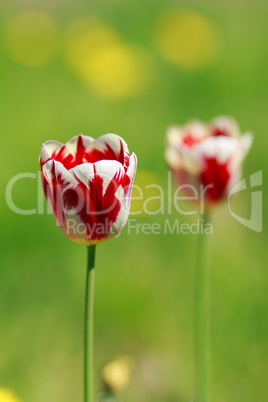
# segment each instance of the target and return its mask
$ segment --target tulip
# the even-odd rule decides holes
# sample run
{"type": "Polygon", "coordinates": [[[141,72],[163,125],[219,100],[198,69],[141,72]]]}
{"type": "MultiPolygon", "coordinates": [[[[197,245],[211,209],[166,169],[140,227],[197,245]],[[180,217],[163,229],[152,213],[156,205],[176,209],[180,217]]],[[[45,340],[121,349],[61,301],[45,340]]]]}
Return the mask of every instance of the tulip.
{"type": "Polygon", "coordinates": [[[48,203],[59,226],[65,235],[72,240],[81,244],[90,245],[98,244],[120,233],[127,221],[130,208],[131,191],[136,171],[137,160],[134,153],[130,156],[127,145],[123,139],[114,134],[106,134],[96,140],[92,138],[80,135],[73,138],[64,145],[56,141],[47,141],[42,146],[40,154],[40,162],[42,173],[42,181],[44,190],[48,203]]]}
{"type": "Polygon", "coordinates": [[[125,225],[129,216],[132,186],[136,172],[137,160],[135,154],[130,155],[127,145],[123,139],[114,134],[104,135],[95,140],[81,134],[68,141],[65,145],[56,141],[47,141],[41,146],[40,159],[43,189],[49,206],[59,227],[68,238],[76,242],[87,245],[88,255],[86,282],[84,343],[84,402],[93,402],[94,397],[93,390],[93,305],[95,254],[96,245],[119,234],[125,225]]]}
{"type": "MultiPolygon", "coordinates": [[[[165,159],[175,178],[180,190],[191,200],[200,203],[200,211],[203,215],[204,226],[208,223],[208,214],[210,207],[226,198],[230,189],[240,180],[242,163],[251,145],[252,137],[249,132],[242,136],[238,125],[234,119],[229,117],[219,117],[207,124],[198,121],[191,121],[182,127],[172,126],[167,133],[167,144],[165,152],[165,159]]],[[[196,329],[195,333],[196,365],[196,402],[210,402],[210,297],[208,264],[206,260],[206,253],[205,234],[199,233],[198,240],[196,278],[196,329]]]]}
{"type": "Polygon", "coordinates": [[[242,136],[239,127],[234,119],[226,117],[218,117],[207,125],[199,121],[191,121],[182,127],[176,126],[171,127],[167,133],[167,145],[165,153],[165,158],[168,166],[172,171],[177,182],[183,192],[188,196],[193,198],[193,192],[198,195],[198,200],[202,201],[208,207],[226,198],[232,186],[239,181],[241,174],[241,165],[250,147],[252,140],[250,132],[242,136]]]}

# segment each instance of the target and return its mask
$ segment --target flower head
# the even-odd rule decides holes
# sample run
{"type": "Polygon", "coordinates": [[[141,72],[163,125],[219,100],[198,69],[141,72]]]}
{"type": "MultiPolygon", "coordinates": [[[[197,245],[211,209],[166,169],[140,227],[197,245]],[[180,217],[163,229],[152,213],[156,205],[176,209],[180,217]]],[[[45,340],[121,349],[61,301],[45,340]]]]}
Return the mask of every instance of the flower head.
{"type": "Polygon", "coordinates": [[[201,191],[204,196],[205,205],[208,206],[220,201],[226,197],[230,188],[240,179],[242,163],[251,145],[252,140],[252,136],[249,132],[242,136],[239,128],[235,120],[229,117],[218,117],[209,123],[205,124],[199,121],[190,121],[183,127],[174,126],[169,129],[167,135],[167,144],[165,154],[166,161],[169,167],[172,171],[178,184],[188,196],[193,196],[193,188],[200,195],[201,191]]]}
{"type": "Polygon", "coordinates": [[[114,134],[107,134],[95,139],[80,134],[68,141],[65,145],[56,141],[47,141],[42,146],[40,154],[40,162],[42,174],[42,182],[46,198],[56,220],[64,234],[70,239],[79,243],[88,245],[100,243],[120,233],[127,221],[129,213],[132,187],[136,171],[137,161],[135,154],[130,155],[127,145],[123,139],[114,134]]]}

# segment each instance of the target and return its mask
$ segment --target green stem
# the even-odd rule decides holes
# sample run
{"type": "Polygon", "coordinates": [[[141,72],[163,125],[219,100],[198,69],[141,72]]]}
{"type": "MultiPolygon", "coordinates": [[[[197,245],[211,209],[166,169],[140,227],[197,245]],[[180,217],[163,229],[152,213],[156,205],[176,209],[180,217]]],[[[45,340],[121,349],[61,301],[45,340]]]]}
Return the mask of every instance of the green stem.
{"type": "MultiPolygon", "coordinates": [[[[196,326],[195,330],[196,354],[196,402],[209,402],[210,374],[210,317],[210,278],[206,255],[206,239],[208,235],[204,233],[199,233],[198,238],[197,260],[196,283],[196,326]]],[[[206,210],[203,217],[203,229],[209,221],[208,213],[206,210]]]]}
{"type": "Polygon", "coordinates": [[[93,315],[94,293],[94,276],[95,258],[95,254],[96,246],[92,245],[87,247],[87,254],[88,258],[87,263],[86,288],[85,297],[85,312],[84,335],[84,402],[93,402],[94,395],[93,390],[93,328],[93,315]]]}

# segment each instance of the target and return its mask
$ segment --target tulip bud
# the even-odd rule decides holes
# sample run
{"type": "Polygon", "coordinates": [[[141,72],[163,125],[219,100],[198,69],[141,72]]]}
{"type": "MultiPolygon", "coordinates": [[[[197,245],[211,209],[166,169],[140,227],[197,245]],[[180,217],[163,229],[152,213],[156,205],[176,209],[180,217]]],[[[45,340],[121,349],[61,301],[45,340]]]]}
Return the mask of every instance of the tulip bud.
{"type": "Polygon", "coordinates": [[[106,134],[96,140],[90,137],[79,135],[68,141],[65,145],[55,141],[47,141],[42,146],[40,154],[40,161],[43,187],[47,201],[59,227],[68,238],[76,242],[87,245],[98,244],[119,234],[127,222],[130,206],[132,186],[136,172],[137,160],[134,153],[130,156],[127,145],[123,139],[114,134],[106,134]]]}

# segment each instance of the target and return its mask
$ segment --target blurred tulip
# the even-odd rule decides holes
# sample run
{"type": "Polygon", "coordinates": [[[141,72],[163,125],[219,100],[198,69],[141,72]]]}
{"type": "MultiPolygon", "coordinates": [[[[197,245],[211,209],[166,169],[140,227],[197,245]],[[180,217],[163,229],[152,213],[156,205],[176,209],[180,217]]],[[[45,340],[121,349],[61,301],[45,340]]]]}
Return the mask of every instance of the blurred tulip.
{"type": "Polygon", "coordinates": [[[169,168],[171,169],[178,184],[186,196],[193,197],[193,190],[197,192],[199,200],[203,199],[205,205],[208,206],[220,201],[226,197],[230,188],[240,179],[241,173],[241,165],[251,145],[252,139],[252,135],[248,133],[242,136],[239,128],[235,120],[229,117],[218,117],[207,125],[199,121],[191,121],[184,126],[180,127],[174,126],[169,129],[167,133],[167,144],[165,154],[165,158],[169,168]]]}
{"type": "Polygon", "coordinates": [[[68,141],[65,145],[55,141],[47,141],[42,146],[40,154],[40,162],[44,192],[51,210],[58,224],[65,235],[72,240],[82,244],[91,245],[100,243],[120,233],[127,221],[129,213],[132,187],[136,171],[137,160],[134,153],[130,156],[127,145],[123,139],[114,134],[106,134],[95,140],[90,137],[79,135],[68,141]]]}

